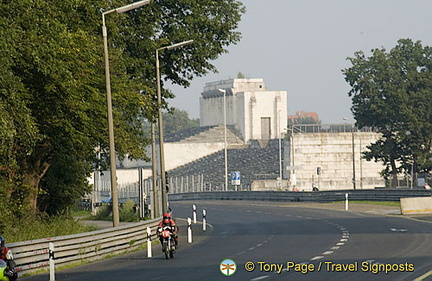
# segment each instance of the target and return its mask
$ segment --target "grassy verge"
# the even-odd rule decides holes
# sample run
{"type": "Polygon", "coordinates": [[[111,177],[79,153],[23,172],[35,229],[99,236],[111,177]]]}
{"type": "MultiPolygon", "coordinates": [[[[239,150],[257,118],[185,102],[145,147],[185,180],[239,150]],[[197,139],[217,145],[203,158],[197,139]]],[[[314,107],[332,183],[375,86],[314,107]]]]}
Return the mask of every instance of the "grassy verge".
{"type": "MultiPolygon", "coordinates": [[[[387,206],[400,207],[400,201],[349,201],[350,204],[363,204],[380,205],[387,206]]],[[[344,201],[338,201],[341,202],[346,202],[344,201]]]]}
{"type": "Polygon", "coordinates": [[[7,241],[7,243],[45,238],[86,232],[95,230],[95,227],[86,226],[81,224],[72,217],[68,216],[55,216],[57,217],[43,218],[24,218],[10,225],[6,225],[4,230],[2,230],[7,241]]]}

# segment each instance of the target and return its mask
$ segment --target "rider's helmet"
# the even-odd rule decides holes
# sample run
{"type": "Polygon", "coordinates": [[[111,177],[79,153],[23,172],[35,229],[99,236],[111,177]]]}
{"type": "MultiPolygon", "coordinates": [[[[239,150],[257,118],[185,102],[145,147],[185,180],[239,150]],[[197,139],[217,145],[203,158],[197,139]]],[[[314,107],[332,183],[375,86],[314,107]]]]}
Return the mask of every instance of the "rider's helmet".
{"type": "Polygon", "coordinates": [[[167,223],[171,220],[171,215],[169,213],[165,213],[163,216],[163,220],[166,224],[167,223]]]}
{"type": "Polygon", "coordinates": [[[5,246],[5,238],[2,236],[0,236],[0,250],[4,250],[3,249],[5,246]]]}

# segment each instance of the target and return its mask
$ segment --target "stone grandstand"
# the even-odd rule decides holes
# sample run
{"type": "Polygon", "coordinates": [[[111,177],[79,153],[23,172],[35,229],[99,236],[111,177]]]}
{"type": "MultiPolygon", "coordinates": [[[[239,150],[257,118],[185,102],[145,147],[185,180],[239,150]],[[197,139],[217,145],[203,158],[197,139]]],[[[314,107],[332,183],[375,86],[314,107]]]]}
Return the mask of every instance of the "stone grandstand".
{"type": "MultiPolygon", "coordinates": [[[[254,140],[250,140],[246,145],[241,138],[240,133],[231,126],[227,126],[227,139],[228,147],[227,151],[228,159],[228,176],[230,177],[231,172],[238,171],[241,173],[241,183],[240,187],[248,190],[255,179],[276,179],[279,172],[279,151],[278,140],[269,140],[265,142],[254,140]]],[[[224,185],[225,166],[224,157],[224,149],[222,149],[199,158],[180,166],[167,170],[169,177],[178,177],[192,175],[203,175],[203,179],[205,188],[215,190],[221,189],[224,185]]],[[[206,127],[194,128],[181,131],[172,136],[167,136],[165,142],[195,143],[219,143],[224,141],[224,126],[208,126],[206,127]]],[[[229,187],[233,188],[229,177],[229,187]]],[[[169,159],[169,154],[166,159],[169,159]]]]}

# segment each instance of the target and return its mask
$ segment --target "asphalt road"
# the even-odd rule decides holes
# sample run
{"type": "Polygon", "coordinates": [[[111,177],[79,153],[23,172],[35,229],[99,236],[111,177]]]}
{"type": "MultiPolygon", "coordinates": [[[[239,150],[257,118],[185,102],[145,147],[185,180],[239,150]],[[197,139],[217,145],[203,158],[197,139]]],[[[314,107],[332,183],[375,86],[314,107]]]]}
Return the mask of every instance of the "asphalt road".
{"type": "MultiPolygon", "coordinates": [[[[299,207],[295,205],[270,202],[229,201],[198,201],[194,202],[172,202],[173,214],[180,226],[180,247],[174,259],[166,260],[159,245],[153,247],[153,258],[147,258],[145,250],[55,273],[57,281],[72,280],[90,281],[97,280],[174,280],[178,281],[205,280],[272,280],[432,280],[432,224],[404,218],[400,216],[384,216],[360,212],[299,207]],[[207,221],[211,224],[204,233],[200,224],[193,225],[194,235],[192,244],[186,243],[186,224],[183,218],[192,217],[192,204],[196,204],[200,221],[203,207],[207,210],[207,221]],[[236,262],[236,272],[230,278],[221,273],[233,273],[225,269],[221,272],[220,268],[234,268],[229,261],[221,262],[227,258],[236,262]]],[[[45,274],[21,279],[30,281],[49,280],[49,276],[45,274]]]]}

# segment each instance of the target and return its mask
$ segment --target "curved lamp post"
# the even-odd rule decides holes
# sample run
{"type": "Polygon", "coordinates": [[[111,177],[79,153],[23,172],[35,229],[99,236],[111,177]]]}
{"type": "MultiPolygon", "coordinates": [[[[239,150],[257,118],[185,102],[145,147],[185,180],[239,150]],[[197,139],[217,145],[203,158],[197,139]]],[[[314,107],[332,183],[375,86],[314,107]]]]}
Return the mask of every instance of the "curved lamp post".
{"type": "Polygon", "coordinates": [[[165,164],[164,157],[164,152],[163,129],[162,109],[161,86],[160,80],[159,59],[159,51],[166,50],[170,50],[187,45],[193,43],[193,40],[188,40],[168,46],[156,49],[156,65],[157,87],[158,111],[159,140],[160,158],[161,187],[162,199],[162,212],[166,213],[168,209],[168,202],[166,186],[165,164]]]}
{"type": "Polygon", "coordinates": [[[227,123],[226,118],[227,120],[226,111],[226,90],[224,89],[218,89],[219,92],[223,93],[223,97],[224,117],[224,155],[225,175],[225,189],[227,192],[228,188],[228,167],[227,162],[228,164],[227,153],[227,123]]]}
{"type": "Polygon", "coordinates": [[[110,167],[111,185],[111,190],[113,221],[113,227],[119,226],[119,217],[118,194],[117,186],[116,167],[116,156],[114,140],[113,116],[112,111],[112,102],[110,80],[109,61],[108,48],[107,29],[105,23],[105,15],[115,12],[118,13],[123,13],[132,10],[150,3],[150,0],[144,0],[104,12],[102,14],[102,31],[104,43],[105,68],[106,82],[106,90],[108,122],[109,136],[110,167]]]}

